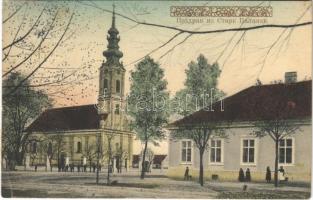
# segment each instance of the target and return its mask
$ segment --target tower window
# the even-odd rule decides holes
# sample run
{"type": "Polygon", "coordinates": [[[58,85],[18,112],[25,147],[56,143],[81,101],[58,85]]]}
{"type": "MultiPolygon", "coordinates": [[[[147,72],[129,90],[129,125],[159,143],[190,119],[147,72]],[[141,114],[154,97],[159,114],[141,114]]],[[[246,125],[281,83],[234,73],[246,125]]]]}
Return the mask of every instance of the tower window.
{"type": "Polygon", "coordinates": [[[120,93],[120,81],[118,80],[116,80],[116,93],[120,93]]]}

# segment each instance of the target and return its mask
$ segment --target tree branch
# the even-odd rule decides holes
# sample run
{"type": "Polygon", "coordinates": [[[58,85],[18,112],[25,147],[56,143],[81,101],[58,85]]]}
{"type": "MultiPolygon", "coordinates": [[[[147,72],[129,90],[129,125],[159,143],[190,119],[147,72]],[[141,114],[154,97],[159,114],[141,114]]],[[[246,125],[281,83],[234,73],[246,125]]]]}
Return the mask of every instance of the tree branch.
{"type": "MultiPolygon", "coordinates": [[[[25,59],[15,66],[13,67],[5,73],[4,73],[2,77],[5,77],[6,76],[14,70],[16,69],[29,59],[41,46],[46,39],[50,31],[52,30],[53,26],[54,23],[58,14],[58,11],[57,11],[50,25],[50,27],[48,31],[47,31],[45,35],[42,39],[38,45],[25,59]]],[[[10,48],[11,50],[11,47],[10,48]]]]}
{"type": "Polygon", "coordinates": [[[62,35],[52,50],[38,66],[26,77],[21,81],[19,83],[15,88],[11,90],[8,94],[12,94],[13,93],[27,80],[44,64],[53,53],[59,45],[61,42],[67,31],[68,30],[74,15],[74,13],[73,12],[66,27],[62,35]]]}
{"type": "Polygon", "coordinates": [[[15,11],[1,23],[5,24],[3,23],[5,23],[10,19],[16,14],[20,11],[20,9],[27,3],[25,2],[17,9],[15,10],[17,11],[15,11]]]}
{"type": "Polygon", "coordinates": [[[28,36],[37,25],[45,9],[45,7],[40,14],[31,28],[22,36],[15,40],[11,43],[3,48],[3,50],[4,50],[10,47],[23,40],[28,36]]]}

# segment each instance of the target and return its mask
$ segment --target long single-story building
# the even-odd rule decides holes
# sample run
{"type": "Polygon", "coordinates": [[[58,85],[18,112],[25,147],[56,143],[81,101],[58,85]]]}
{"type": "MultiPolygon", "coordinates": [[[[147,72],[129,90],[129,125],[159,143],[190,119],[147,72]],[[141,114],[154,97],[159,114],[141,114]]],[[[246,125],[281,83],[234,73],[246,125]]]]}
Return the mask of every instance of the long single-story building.
{"type": "MultiPolygon", "coordinates": [[[[245,171],[250,168],[252,180],[265,180],[266,168],[269,166],[272,172],[272,180],[274,175],[275,147],[275,141],[268,135],[261,137],[256,137],[253,133],[257,130],[256,125],[258,121],[267,120],[285,119],[289,123],[300,128],[295,133],[280,140],[279,145],[279,165],[283,167],[290,181],[311,181],[312,146],[311,101],[312,81],[293,82],[286,80],[288,82],[265,85],[260,85],[252,86],[224,99],[223,102],[223,109],[220,109],[220,102],[213,104],[214,111],[207,111],[203,109],[170,124],[169,129],[173,130],[178,127],[216,122],[222,124],[225,122],[224,130],[227,137],[214,137],[209,140],[209,147],[204,154],[204,174],[207,179],[211,178],[213,174],[216,174],[220,180],[238,180],[239,169],[241,168],[245,171]]],[[[193,177],[197,177],[199,173],[199,152],[192,140],[188,139],[177,139],[172,131],[169,138],[169,145],[168,154],[169,164],[168,177],[183,177],[186,167],[188,166],[193,177]]]]}

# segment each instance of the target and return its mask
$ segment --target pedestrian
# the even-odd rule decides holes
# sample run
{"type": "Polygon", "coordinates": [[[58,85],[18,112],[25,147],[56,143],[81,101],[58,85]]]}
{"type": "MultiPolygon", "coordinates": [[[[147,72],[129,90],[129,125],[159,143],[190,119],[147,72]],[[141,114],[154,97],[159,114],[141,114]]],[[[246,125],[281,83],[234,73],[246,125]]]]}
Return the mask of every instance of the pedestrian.
{"type": "Polygon", "coordinates": [[[243,169],[241,168],[240,167],[238,179],[240,182],[244,182],[245,178],[243,169]]]}
{"type": "Polygon", "coordinates": [[[117,157],[116,162],[116,168],[118,172],[119,174],[120,172],[120,168],[119,163],[120,165],[119,157],[117,157]]]}
{"type": "Polygon", "coordinates": [[[35,165],[35,172],[37,172],[37,165],[35,165]]]}
{"type": "Polygon", "coordinates": [[[252,181],[251,180],[251,175],[250,170],[248,167],[246,171],[246,176],[245,180],[248,182],[252,181]]]}
{"type": "Polygon", "coordinates": [[[269,183],[271,182],[271,173],[270,168],[271,167],[267,166],[266,171],[266,182],[269,183]]]}
{"type": "Polygon", "coordinates": [[[278,169],[279,174],[278,172],[279,177],[279,181],[284,181],[288,180],[288,177],[286,177],[285,171],[283,167],[284,166],[280,166],[279,171],[278,169]]]}
{"type": "Polygon", "coordinates": [[[186,167],[184,176],[184,180],[189,180],[189,169],[190,168],[186,167]]]}

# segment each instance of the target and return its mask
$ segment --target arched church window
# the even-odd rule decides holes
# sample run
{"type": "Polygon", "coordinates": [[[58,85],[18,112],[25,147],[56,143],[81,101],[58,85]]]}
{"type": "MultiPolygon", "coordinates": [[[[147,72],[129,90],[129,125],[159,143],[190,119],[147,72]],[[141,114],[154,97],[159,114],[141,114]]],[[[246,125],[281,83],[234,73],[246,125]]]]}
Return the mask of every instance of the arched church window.
{"type": "Polygon", "coordinates": [[[81,153],[82,149],[82,147],[81,142],[77,142],[77,153],[81,153]]]}
{"type": "Polygon", "coordinates": [[[32,147],[32,153],[36,153],[37,151],[37,143],[35,142],[33,142],[32,147]]]}
{"type": "Polygon", "coordinates": [[[116,93],[120,93],[120,81],[118,80],[116,80],[116,93]]]}

